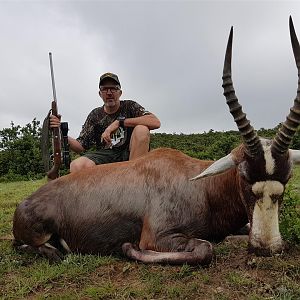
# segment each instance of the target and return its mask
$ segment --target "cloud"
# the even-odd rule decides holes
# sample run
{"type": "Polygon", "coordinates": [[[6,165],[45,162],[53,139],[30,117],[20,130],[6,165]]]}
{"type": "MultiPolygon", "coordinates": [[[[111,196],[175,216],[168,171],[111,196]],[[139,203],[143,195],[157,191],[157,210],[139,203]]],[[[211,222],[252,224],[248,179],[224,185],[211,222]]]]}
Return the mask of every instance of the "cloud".
{"type": "Polygon", "coordinates": [[[278,2],[262,1],[59,1],[27,1],[23,2],[0,2],[0,35],[2,39],[0,62],[1,101],[0,128],[8,127],[11,120],[18,124],[28,123],[35,117],[41,121],[49,110],[52,96],[48,55],[52,50],[59,111],[69,123],[70,135],[77,136],[89,110],[102,104],[97,91],[99,75],[109,70],[118,74],[122,83],[124,99],[134,99],[159,117],[162,123],[161,132],[193,133],[213,130],[227,130],[236,128],[226,106],[221,83],[224,54],[230,27],[234,25],[233,66],[233,78],[237,94],[244,109],[255,128],[271,128],[284,120],[297,90],[297,72],[289,41],[288,24],[289,14],[293,16],[296,30],[300,36],[300,3],[287,1],[278,2]]]}

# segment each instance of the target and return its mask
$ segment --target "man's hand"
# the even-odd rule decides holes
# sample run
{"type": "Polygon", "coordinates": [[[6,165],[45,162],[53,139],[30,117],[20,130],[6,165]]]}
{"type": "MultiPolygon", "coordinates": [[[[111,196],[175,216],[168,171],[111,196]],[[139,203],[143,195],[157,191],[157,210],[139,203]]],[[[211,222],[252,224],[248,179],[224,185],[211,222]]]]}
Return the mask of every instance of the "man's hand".
{"type": "Polygon", "coordinates": [[[111,140],[111,136],[119,127],[119,122],[120,121],[116,120],[114,122],[107,127],[101,136],[101,141],[104,141],[108,147],[109,146],[110,146],[112,142],[111,140]]]}
{"type": "Polygon", "coordinates": [[[61,123],[61,115],[57,115],[59,116],[57,117],[53,115],[50,115],[50,121],[49,119],[50,128],[59,128],[61,123]]]}

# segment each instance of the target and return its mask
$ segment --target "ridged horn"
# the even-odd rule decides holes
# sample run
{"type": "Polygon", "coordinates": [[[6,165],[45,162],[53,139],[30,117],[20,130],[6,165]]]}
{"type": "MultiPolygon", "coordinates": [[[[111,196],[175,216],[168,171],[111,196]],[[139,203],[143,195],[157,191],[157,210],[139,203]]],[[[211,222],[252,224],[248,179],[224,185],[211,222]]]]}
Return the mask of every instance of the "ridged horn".
{"type": "Polygon", "coordinates": [[[290,112],[285,121],[282,125],[275,137],[273,141],[271,149],[273,153],[282,154],[287,152],[290,144],[295,133],[300,123],[300,48],[296,33],[293,24],[292,18],[290,15],[289,21],[289,25],[291,41],[292,46],[298,72],[298,86],[296,99],[294,101],[294,105],[290,108],[290,112]]]}
{"type": "Polygon", "coordinates": [[[224,95],[226,98],[227,105],[229,106],[230,112],[234,119],[241,134],[243,138],[244,144],[246,145],[247,153],[253,157],[262,151],[262,146],[258,137],[255,131],[251,125],[250,126],[250,121],[246,118],[246,114],[242,111],[242,107],[239,103],[234,90],[232,78],[231,73],[232,45],[233,35],[233,27],[231,27],[230,34],[228,40],[226,52],[225,57],[223,73],[223,82],[222,86],[224,89],[224,95]]]}

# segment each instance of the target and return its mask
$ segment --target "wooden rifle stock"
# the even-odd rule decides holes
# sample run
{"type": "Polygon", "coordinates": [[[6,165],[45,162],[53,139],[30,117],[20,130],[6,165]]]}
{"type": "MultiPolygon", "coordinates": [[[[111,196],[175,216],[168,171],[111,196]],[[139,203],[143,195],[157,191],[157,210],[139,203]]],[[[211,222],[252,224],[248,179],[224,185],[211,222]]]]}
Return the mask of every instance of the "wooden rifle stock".
{"type": "MultiPolygon", "coordinates": [[[[52,128],[52,137],[53,159],[53,165],[51,169],[47,172],[47,178],[51,180],[55,179],[59,177],[59,170],[62,162],[61,157],[61,137],[60,128],[52,128]]],[[[52,115],[59,117],[58,114],[57,105],[56,92],[55,85],[53,68],[52,59],[52,55],[53,54],[49,53],[50,65],[51,74],[52,86],[53,96],[53,100],[51,105],[52,115]]]]}

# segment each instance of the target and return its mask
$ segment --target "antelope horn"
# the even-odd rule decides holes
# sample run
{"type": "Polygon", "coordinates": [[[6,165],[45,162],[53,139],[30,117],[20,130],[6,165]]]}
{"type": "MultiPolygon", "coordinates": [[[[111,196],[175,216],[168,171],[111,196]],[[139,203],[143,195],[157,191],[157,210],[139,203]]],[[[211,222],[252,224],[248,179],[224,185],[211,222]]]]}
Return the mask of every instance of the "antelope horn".
{"type": "Polygon", "coordinates": [[[262,146],[258,137],[255,131],[251,125],[250,126],[250,121],[246,118],[246,114],[242,111],[242,107],[239,103],[234,90],[231,74],[231,69],[232,47],[233,31],[233,27],[231,27],[230,33],[227,45],[223,73],[223,81],[224,95],[226,98],[227,105],[229,106],[230,112],[233,117],[242,136],[248,155],[255,157],[258,153],[262,151],[262,146]]]}
{"type": "Polygon", "coordinates": [[[277,153],[277,154],[281,155],[287,152],[290,144],[295,133],[300,123],[300,48],[299,44],[291,16],[290,15],[289,21],[289,25],[291,41],[292,46],[298,72],[298,84],[297,95],[294,101],[294,105],[290,108],[290,112],[285,121],[276,135],[273,141],[271,149],[273,153],[277,153]]]}

